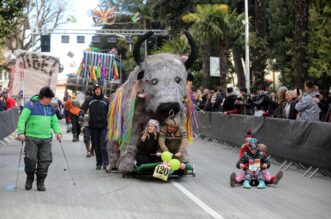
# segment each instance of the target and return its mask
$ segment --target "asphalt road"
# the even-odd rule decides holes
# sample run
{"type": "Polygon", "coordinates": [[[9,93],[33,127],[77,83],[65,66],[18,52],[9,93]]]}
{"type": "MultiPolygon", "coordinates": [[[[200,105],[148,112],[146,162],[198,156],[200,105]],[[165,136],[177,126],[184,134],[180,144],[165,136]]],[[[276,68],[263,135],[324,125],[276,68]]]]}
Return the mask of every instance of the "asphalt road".
{"type": "MultiPolygon", "coordinates": [[[[44,218],[71,218],[117,218],[121,219],[146,218],[156,219],[169,218],[195,218],[199,219],[210,218],[265,218],[293,218],[322,219],[331,218],[331,178],[322,176],[318,174],[312,179],[302,177],[303,170],[298,170],[294,167],[285,172],[284,177],[277,186],[269,186],[263,190],[254,189],[246,190],[238,186],[232,189],[229,185],[229,176],[231,172],[236,171],[235,164],[239,156],[229,150],[222,150],[221,145],[214,145],[203,143],[198,140],[189,146],[190,161],[195,165],[196,177],[188,176],[178,179],[172,179],[167,182],[163,182],[149,178],[122,178],[119,173],[112,173],[108,174],[103,170],[99,171],[95,170],[95,158],[86,158],[84,146],[82,142],[71,143],[71,136],[66,134],[63,141],[63,146],[67,156],[73,177],[76,184],[74,187],[68,171],[64,171],[66,164],[59,143],[54,140],[53,145],[53,162],[50,167],[45,183],[47,192],[37,192],[35,183],[31,191],[25,191],[24,187],[25,179],[25,174],[21,167],[19,171],[18,187],[16,191],[11,187],[15,185],[21,143],[13,141],[0,148],[0,218],[6,219],[17,218],[31,218],[35,219],[44,218]]],[[[275,173],[280,166],[274,160],[270,169],[271,173],[275,173]]]]}

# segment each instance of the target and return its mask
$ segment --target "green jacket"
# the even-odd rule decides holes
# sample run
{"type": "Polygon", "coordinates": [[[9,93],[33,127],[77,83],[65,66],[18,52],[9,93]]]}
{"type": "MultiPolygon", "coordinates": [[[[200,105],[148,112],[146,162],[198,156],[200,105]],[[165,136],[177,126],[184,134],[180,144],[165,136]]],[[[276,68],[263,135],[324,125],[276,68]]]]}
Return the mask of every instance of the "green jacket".
{"type": "Polygon", "coordinates": [[[42,139],[51,138],[52,134],[51,130],[52,128],[55,134],[60,134],[61,130],[59,125],[57,116],[56,116],[54,107],[51,105],[42,105],[39,100],[38,96],[33,96],[30,101],[27,102],[19,118],[18,125],[18,134],[24,134],[29,137],[41,138],[42,139]]]}

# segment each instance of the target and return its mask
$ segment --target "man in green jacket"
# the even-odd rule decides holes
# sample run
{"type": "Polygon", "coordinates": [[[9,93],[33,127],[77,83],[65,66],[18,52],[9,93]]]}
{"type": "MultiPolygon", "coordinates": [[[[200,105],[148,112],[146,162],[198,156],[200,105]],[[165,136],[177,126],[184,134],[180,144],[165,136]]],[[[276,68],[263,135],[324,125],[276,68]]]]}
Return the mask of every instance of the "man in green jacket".
{"type": "Polygon", "coordinates": [[[54,96],[54,92],[48,87],[44,87],[40,91],[38,95],[33,96],[25,105],[18,122],[18,140],[22,141],[26,141],[24,162],[25,164],[25,170],[27,177],[25,187],[26,190],[30,190],[32,187],[35,171],[37,175],[37,191],[45,191],[44,181],[47,175],[49,165],[52,161],[51,142],[52,144],[52,135],[51,128],[56,135],[57,141],[62,139],[61,131],[55,111],[51,104],[51,101],[54,96]]]}

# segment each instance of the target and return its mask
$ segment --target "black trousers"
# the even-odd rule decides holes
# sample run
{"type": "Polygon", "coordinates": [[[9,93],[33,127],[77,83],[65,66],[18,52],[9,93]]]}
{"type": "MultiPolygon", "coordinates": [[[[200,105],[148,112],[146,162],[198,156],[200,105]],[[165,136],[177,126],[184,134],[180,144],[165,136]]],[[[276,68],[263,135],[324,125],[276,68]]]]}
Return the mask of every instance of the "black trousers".
{"type": "Polygon", "coordinates": [[[102,166],[107,166],[109,163],[107,145],[107,130],[105,127],[104,129],[100,128],[89,128],[90,130],[91,138],[92,142],[92,146],[95,152],[96,160],[96,165],[99,166],[104,165],[102,166]]]}
{"type": "Polygon", "coordinates": [[[72,131],[73,134],[77,134],[77,138],[79,136],[81,131],[81,127],[78,122],[78,116],[71,114],[72,131]]]}

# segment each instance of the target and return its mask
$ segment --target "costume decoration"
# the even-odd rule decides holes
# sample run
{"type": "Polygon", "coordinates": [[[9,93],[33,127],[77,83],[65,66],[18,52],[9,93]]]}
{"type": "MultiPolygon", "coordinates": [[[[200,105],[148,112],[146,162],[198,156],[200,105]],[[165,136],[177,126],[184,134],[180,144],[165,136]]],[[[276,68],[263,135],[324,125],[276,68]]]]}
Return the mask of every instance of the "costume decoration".
{"type": "Polygon", "coordinates": [[[140,54],[140,48],[144,41],[153,35],[153,32],[148,32],[137,41],[133,51],[133,55],[135,60],[138,65],[129,75],[128,79],[113,95],[109,115],[108,148],[111,168],[116,167],[123,173],[132,171],[134,167],[134,161],[135,157],[137,140],[148,122],[152,118],[157,120],[163,125],[169,116],[179,117],[178,125],[186,117],[186,124],[190,127],[191,139],[192,141],[194,129],[193,127],[196,121],[190,121],[195,117],[192,103],[191,80],[187,87],[187,79],[193,76],[186,71],[193,63],[196,58],[197,50],[193,39],[189,33],[185,30],[185,34],[191,47],[191,53],[185,63],[178,55],[166,53],[147,56],[144,61],[140,54]],[[184,103],[185,98],[190,100],[186,101],[191,105],[184,103]],[[116,150],[118,144],[120,151],[116,150]]]}
{"type": "Polygon", "coordinates": [[[105,84],[105,81],[117,80],[123,80],[123,76],[124,72],[123,67],[115,56],[114,54],[108,54],[99,52],[95,49],[85,50],[84,52],[82,61],[77,71],[77,74],[84,78],[88,78],[88,81],[93,81],[98,82],[103,85],[105,84]]]}
{"type": "Polygon", "coordinates": [[[90,12],[92,16],[93,21],[95,25],[95,26],[110,25],[114,24],[116,19],[116,16],[115,7],[110,7],[110,5],[107,0],[102,0],[98,6],[98,7],[91,10],[90,12]]]}

